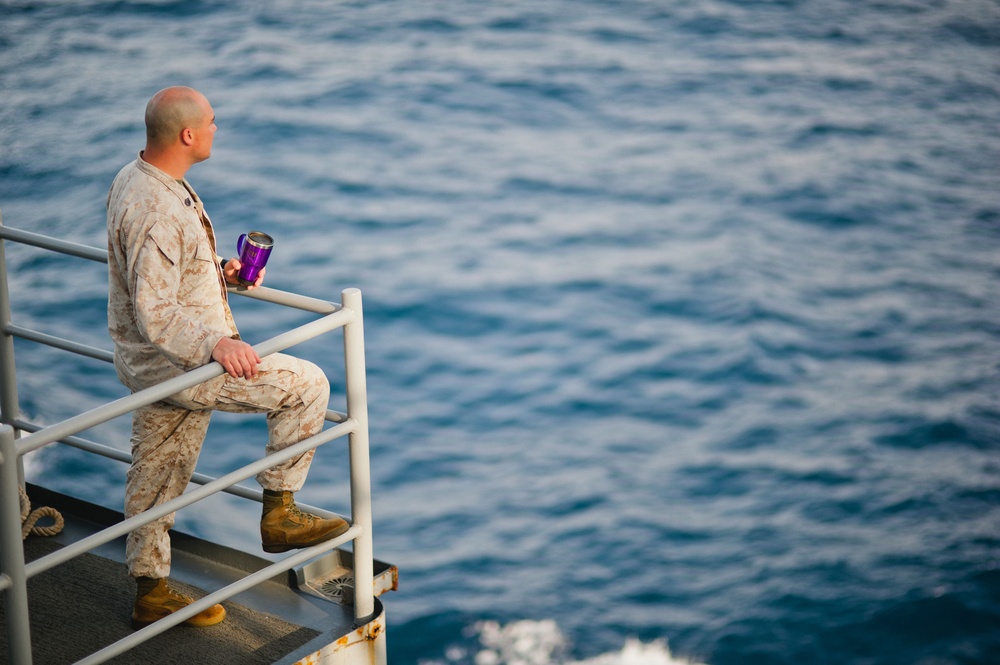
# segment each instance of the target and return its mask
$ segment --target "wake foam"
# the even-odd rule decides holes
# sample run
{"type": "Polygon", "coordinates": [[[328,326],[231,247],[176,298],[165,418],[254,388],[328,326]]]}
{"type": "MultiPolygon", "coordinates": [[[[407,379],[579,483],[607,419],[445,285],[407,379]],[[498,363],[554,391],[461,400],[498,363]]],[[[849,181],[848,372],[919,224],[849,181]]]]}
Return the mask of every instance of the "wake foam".
{"type": "Polygon", "coordinates": [[[568,655],[569,643],[554,620],[522,620],[503,625],[493,621],[480,622],[475,627],[480,644],[478,649],[471,660],[466,660],[469,654],[457,649],[448,651],[446,662],[470,662],[476,665],[699,665],[690,661],[676,658],[672,656],[665,640],[656,640],[646,644],[635,638],[628,638],[620,651],[607,653],[585,660],[575,660],[568,655]]]}

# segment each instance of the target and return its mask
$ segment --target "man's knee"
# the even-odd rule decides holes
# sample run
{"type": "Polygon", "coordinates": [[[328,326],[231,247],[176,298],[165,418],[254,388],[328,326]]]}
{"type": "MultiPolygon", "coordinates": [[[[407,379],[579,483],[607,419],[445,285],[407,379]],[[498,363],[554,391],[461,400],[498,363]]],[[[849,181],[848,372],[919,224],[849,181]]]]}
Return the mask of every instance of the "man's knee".
{"type": "Polygon", "coordinates": [[[300,377],[303,389],[303,401],[308,402],[321,399],[325,405],[329,401],[330,387],[328,378],[320,367],[311,362],[303,360],[300,377]]]}

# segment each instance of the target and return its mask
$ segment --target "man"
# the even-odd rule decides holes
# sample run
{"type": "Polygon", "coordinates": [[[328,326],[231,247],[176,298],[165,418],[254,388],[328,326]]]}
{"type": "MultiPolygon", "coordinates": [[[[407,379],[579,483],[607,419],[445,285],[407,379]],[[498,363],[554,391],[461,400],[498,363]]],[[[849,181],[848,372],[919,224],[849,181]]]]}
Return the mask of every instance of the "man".
{"type": "MultiPolygon", "coordinates": [[[[329,382],[316,365],[281,353],[261,359],[249,344],[241,340],[228,305],[225,283],[236,284],[240,263],[236,258],[225,261],[216,254],[215,233],[201,201],[185,177],[190,167],[210,157],[216,127],[213,109],[203,94],[185,86],[160,90],[148,103],[145,114],[146,148],[117,175],[108,195],[109,330],[115,344],[114,363],[121,382],[136,392],[212,361],[220,363],[227,373],[134,412],[131,442],[133,460],[127,475],[125,515],[130,517],[182,494],[195,468],[212,410],[267,413],[269,454],[320,432],[329,401],[329,382]]],[[[339,518],[325,519],[298,510],[292,496],[305,482],[313,450],[258,474],[257,479],[265,493],[260,532],[265,552],[279,552],[310,546],[344,533],[349,525],[339,518]]],[[[132,625],[144,626],[194,602],[168,585],[172,514],[130,533],[126,549],[127,568],[138,584],[132,625]]],[[[196,626],[214,625],[225,618],[225,609],[217,604],[184,622],[196,626]]],[[[261,284],[265,270],[261,272],[252,289],[261,284]]]]}

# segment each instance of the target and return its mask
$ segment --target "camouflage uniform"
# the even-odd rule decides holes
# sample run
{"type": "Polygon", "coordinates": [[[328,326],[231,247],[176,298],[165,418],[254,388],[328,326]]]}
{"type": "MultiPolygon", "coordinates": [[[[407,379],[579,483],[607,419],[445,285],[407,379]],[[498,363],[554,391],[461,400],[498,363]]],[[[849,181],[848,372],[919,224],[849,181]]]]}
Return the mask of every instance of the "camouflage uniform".
{"type": "MultiPolygon", "coordinates": [[[[210,362],[213,349],[222,337],[239,337],[229,306],[220,257],[216,253],[215,232],[199,198],[186,180],[178,181],[140,158],[120,170],[108,195],[109,303],[109,330],[115,344],[114,362],[120,381],[135,392],[210,362]]],[[[125,514],[127,518],[177,497],[185,490],[195,467],[212,410],[267,413],[269,454],[321,431],[328,403],[329,384],[321,369],[309,362],[278,353],[264,358],[255,379],[234,378],[225,374],[134,412],[131,443],[133,461],[127,476],[125,514]]],[[[130,533],[125,553],[132,576],[167,577],[170,564],[169,528],[173,525],[173,514],[130,533]]],[[[258,474],[257,479],[264,489],[297,491],[303,486],[313,455],[312,451],[258,474]]]]}

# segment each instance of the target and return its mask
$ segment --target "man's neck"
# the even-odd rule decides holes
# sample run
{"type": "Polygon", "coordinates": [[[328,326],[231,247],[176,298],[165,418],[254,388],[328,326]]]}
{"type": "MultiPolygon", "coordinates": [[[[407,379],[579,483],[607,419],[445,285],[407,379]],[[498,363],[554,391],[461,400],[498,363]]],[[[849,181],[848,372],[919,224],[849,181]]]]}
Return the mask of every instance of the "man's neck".
{"type": "Polygon", "coordinates": [[[140,153],[140,158],[147,163],[161,170],[177,180],[182,180],[190,168],[191,164],[186,158],[171,151],[158,150],[147,145],[146,149],[140,153]]]}

